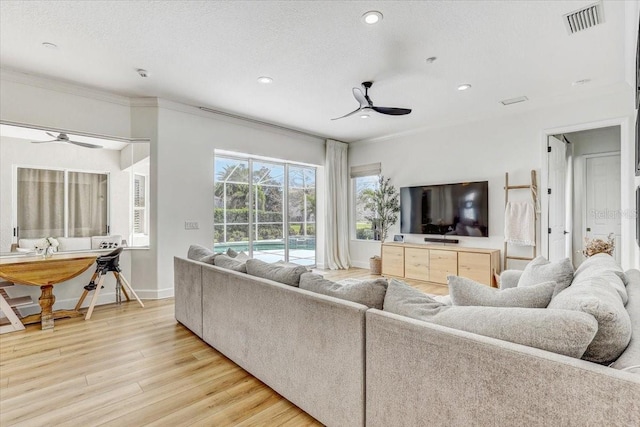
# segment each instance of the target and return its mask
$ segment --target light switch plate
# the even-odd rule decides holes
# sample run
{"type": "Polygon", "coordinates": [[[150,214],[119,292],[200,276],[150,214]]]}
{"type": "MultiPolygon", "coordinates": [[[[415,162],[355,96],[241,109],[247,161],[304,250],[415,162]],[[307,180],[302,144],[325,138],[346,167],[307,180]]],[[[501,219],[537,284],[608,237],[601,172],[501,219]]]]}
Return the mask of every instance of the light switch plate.
{"type": "Polygon", "coordinates": [[[184,224],[185,230],[198,230],[199,228],[199,223],[196,221],[185,221],[185,226],[184,224]]]}

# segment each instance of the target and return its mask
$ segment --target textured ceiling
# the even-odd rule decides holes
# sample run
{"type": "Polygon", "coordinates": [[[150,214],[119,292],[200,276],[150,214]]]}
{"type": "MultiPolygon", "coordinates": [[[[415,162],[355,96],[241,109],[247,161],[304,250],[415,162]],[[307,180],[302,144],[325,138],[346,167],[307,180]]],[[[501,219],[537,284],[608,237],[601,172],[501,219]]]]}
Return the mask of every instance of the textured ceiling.
{"type": "Polygon", "coordinates": [[[207,107],[345,141],[373,138],[434,126],[513,112],[614,90],[624,84],[624,1],[605,1],[605,24],[568,36],[561,16],[594,1],[406,1],[4,1],[0,2],[0,65],[4,68],[51,77],[130,96],[157,96],[197,106],[207,107]],[[365,80],[375,80],[370,95],[376,105],[414,108],[410,116],[392,117],[375,114],[365,121],[356,116],[336,121],[329,120],[357,108],[350,89],[365,80]],[[385,17],[378,25],[365,25],[360,18],[368,10],[380,10],[385,17]],[[531,101],[505,108],[498,101],[524,95],[531,101]],[[267,74],[275,80],[271,85],[258,85],[256,78],[267,74]],[[147,69],[151,75],[144,80],[136,72],[137,67],[147,69]],[[591,84],[572,87],[572,81],[590,78],[591,84]],[[471,83],[472,89],[462,92],[455,90],[460,83],[471,83]],[[55,50],[44,48],[41,42],[51,42],[60,46],[55,50]],[[428,65],[425,59],[434,55],[439,59],[428,65]]]}

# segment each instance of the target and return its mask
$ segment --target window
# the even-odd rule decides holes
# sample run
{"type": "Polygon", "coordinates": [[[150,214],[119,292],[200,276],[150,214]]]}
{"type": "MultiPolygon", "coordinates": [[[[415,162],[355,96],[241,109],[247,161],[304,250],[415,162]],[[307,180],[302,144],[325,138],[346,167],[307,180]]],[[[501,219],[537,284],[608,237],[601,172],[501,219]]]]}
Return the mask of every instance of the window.
{"type": "Polygon", "coordinates": [[[18,167],[17,172],[17,216],[18,238],[67,237],[87,237],[106,234],[108,230],[108,174],[62,170],[53,170],[18,167]]]}
{"type": "Polygon", "coordinates": [[[305,265],[315,265],[315,220],[316,168],[269,160],[223,156],[215,156],[214,197],[214,249],[219,252],[231,248],[237,251],[245,251],[255,258],[270,262],[282,260],[305,265]]]}
{"type": "Polygon", "coordinates": [[[145,235],[148,234],[147,229],[148,220],[147,215],[146,197],[147,191],[146,182],[147,180],[145,175],[134,174],[134,180],[133,203],[134,207],[133,230],[133,234],[141,234],[145,235]]]}
{"type": "Polygon", "coordinates": [[[373,223],[371,219],[372,213],[366,206],[371,196],[371,193],[377,189],[379,185],[379,179],[377,175],[372,176],[367,176],[357,177],[353,179],[354,183],[354,191],[355,199],[354,203],[355,209],[355,233],[356,239],[363,240],[376,240],[376,231],[373,223]]]}

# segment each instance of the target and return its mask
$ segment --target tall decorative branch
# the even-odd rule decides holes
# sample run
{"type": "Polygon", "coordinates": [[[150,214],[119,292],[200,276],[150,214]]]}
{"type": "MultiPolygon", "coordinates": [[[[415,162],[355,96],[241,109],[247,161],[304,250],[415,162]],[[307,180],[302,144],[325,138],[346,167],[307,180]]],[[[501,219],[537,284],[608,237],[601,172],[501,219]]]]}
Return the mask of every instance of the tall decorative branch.
{"type": "Polygon", "coordinates": [[[388,235],[388,231],[390,227],[397,223],[398,215],[400,211],[399,198],[399,194],[396,188],[391,184],[390,179],[380,175],[378,188],[374,190],[369,190],[368,199],[365,205],[367,211],[371,212],[371,215],[364,217],[368,220],[371,221],[380,233],[380,241],[384,242],[388,235]]]}

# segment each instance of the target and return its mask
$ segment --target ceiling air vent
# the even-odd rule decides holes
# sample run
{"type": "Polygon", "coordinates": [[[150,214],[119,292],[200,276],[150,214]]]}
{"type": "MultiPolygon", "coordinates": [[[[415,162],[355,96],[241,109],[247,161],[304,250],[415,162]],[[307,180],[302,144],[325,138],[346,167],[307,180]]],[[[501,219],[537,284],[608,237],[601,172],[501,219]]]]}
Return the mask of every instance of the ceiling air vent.
{"type": "Polygon", "coordinates": [[[525,96],[520,96],[520,97],[508,99],[500,101],[504,106],[509,105],[526,101],[529,99],[525,96]]]}
{"type": "Polygon", "coordinates": [[[563,17],[567,31],[571,34],[584,30],[602,23],[604,22],[604,14],[602,1],[591,5],[565,15],[563,17]]]}

